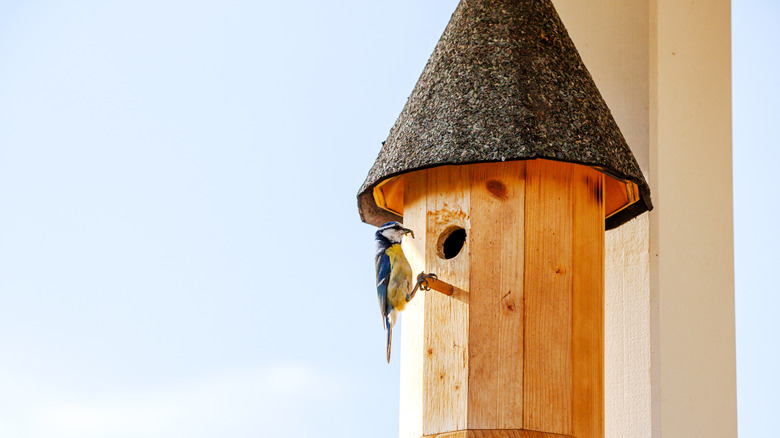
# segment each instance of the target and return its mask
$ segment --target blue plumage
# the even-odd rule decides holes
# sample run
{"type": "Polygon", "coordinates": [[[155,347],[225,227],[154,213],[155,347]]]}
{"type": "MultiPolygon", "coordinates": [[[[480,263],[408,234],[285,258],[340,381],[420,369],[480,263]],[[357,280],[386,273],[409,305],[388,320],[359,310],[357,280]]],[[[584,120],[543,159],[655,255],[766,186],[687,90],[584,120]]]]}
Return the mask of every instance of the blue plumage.
{"type": "Polygon", "coordinates": [[[392,306],[389,306],[387,298],[387,290],[391,269],[389,256],[385,252],[386,248],[379,248],[376,257],[377,287],[378,298],[383,320],[385,320],[391,310],[392,306]]]}

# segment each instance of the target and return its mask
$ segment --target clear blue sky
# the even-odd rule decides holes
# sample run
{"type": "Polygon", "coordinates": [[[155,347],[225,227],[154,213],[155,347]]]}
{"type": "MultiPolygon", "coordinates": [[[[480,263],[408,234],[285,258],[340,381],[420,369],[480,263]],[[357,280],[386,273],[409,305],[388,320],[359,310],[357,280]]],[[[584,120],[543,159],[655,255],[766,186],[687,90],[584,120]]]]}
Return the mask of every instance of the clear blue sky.
{"type": "Polygon", "coordinates": [[[766,437],[778,428],[773,425],[780,409],[780,321],[776,310],[780,308],[780,286],[777,281],[780,270],[780,199],[777,167],[780,162],[780,140],[777,134],[780,117],[780,4],[777,0],[732,0],[733,144],[735,248],[738,409],[739,432],[742,438],[766,437]]]}
{"type": "MultiPolygon", "coordinates": [[[[373,228],[359,223],[354,196],[456,5],[457,0],[373,2],[132,1],[0,1],[0,438],[106,438],[307,437],[397,437],[398,401],[398,361],[385,365],[383,338],[373,285],[373,228]]],[[[777,376],[780,291],[775,280],[780,242],[776,225],[780,211],[773,166],[780,158],[774,129],[780,120],[780,58],[777,47],[780,8],[775,1],[734,1],[734,129],[740,427],[743,436],[764,436],[780,406],[780,381],[777,376]]]]}

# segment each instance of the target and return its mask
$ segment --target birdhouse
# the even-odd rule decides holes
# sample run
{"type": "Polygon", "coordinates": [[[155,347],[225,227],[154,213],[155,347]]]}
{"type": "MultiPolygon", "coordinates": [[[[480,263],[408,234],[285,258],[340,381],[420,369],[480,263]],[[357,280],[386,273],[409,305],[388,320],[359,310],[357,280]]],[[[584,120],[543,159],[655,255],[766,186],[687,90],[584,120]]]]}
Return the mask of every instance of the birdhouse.
{"type": "Polygon", "coordinates": [[[649,188],[636,161],[550,1],[465,0],[460,3],[357,196],[361,220],[377,226],[396,219],[415,231],[415,239],[405,239],[404,250],[415,272],[435,273],[458,292],[448,296],[431,291],[419,293],[404,313],[401,340],[401,438],[440,437],[604,437],[604,232],[652,208],[649,188]]]}

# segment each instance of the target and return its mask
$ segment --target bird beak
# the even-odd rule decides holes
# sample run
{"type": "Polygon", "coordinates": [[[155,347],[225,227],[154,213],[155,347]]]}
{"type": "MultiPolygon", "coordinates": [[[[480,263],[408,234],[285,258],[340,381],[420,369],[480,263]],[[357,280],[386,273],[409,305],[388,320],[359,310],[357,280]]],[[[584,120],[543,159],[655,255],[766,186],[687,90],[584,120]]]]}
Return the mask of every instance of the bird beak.
{"type": "Polygon", "coordinates": [[[404,235],[409,234],[411,234],[411,237],[414,238],[414,235],[413,230],[406,228],[404,228],[404,235]]]}

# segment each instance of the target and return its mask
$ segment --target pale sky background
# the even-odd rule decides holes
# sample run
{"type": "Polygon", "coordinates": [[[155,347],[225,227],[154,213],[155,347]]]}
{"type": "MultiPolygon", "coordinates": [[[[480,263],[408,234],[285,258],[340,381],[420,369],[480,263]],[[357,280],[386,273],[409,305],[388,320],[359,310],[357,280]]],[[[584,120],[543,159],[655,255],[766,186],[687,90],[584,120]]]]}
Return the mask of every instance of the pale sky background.
{"type": "MultiPolygon", "coordinates": [[[[373,228],[358,222],[355,195],[456,5],[458,0],[372,2],[146,1],[0,1],[0,438],[117,438],[308,437],[397,437],[399,357],[388,366],[384,360],[384,341],[373,284],[373,228]]],[[[780,404],[780,317],[780,289],[777,285],[780,209],[776,187],[780,90],[779,1],[734,1],[734,154],[739,416],[741,437],[762,437],[775,428],[780,404]]]]}

